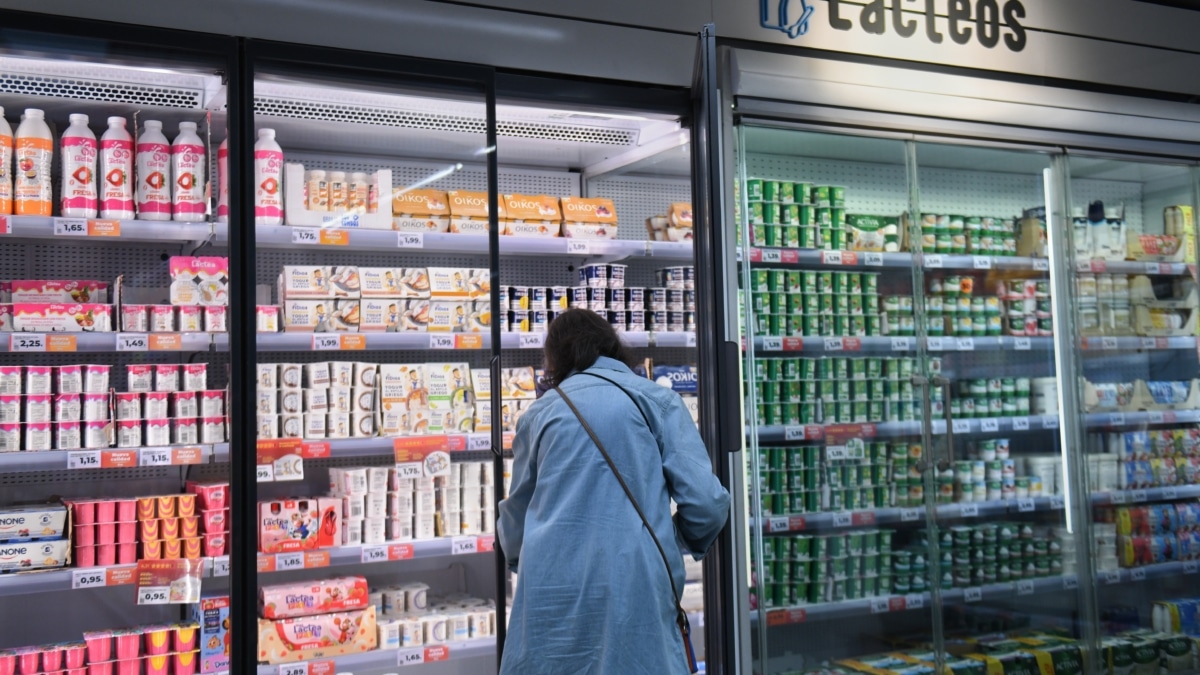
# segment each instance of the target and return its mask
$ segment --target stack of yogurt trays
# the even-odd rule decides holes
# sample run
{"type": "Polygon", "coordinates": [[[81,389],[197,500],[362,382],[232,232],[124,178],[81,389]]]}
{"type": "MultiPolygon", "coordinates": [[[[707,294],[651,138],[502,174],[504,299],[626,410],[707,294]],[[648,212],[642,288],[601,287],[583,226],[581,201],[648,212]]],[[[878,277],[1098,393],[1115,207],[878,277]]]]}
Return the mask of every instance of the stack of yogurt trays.
{"type": "MultiPolygon", "coordinates": [[[[961,525],[943,529],[939,533],[940,568],[942,576],[939,583],[942,588],[961,588],[1028,579],[1058,576],[1063,573],[1062,544],[1055,530],[1026,522],[1000,522],[974,525],[961,525]]],[[[892,554],[897,593],[918,592],[930,583],[929,568],[925,559],[929,533],[922,528],[911,548],[892,554]],[[906,589],[903,574],[909,575],[906,589]]]]}
{"type": "Polygon", "coordinates": [[[853,337],[882,336],[884,332],[883,317],[876,311],[880,306],[878,289],[879,273],[753,269],[751,273],[750,301],[754,316],[754,334],[760,336],[834,336],[853,337]]]}
{"type": "Polygon", "coordinates": [[[765,595],[760,600],[766,608],[844,601],[893,593],[892,558],[893,530],[864,529],[828,535],[800,535],[767,537],[763,542],[763,565],[755,565],[765,595]]]}
{"type": "MultiPolygon", "coordinates": [[[[759,425],[781,425],[900,422],[920,420],[922,412],[918,394],[911,380],[916,368],[916,358],[859,357],[855,358],[835,357],[831,358],[756,358],[754,363],[756,379],[756,414],[759,425]]],[[[940,357],[931,360],[931,369],[938,373],[941,366],[940,357]]]]}
{"type": "MultiPolygon", "coordinates": [[[[951,416],[956,419],[1025,416],[1030,415],[1031,399],[1031,379],[1022,377],[1016,378],[977,378],[955,382],[957,393],[951,397],[949,404],[951,416]]],[[[941,413],[941,406],[937,404],[935,413],[941,413]]],[[[941,404],[940,398],[936,403],[941,404]]]]}
{"type": "Polygon", "coordinates": [[[839,186],[817,186],[810,183],[751,178],[747,180],[748,222],[751,228],[752,245],[759,246],[837,250],[848,249],[847,220],[845,208],[846,188],[839,186]]]}
{"type": "Polygon", "coordinates": [[[844,458],[831,459],[828,449],[814,446],[760,448],[760,465],[759,480],[763,514],[770,515],[828,512],[893,507],[918,507],[924,504],[924,491],[921,475],[916,467],[923,454],[922,444],[903,441],[849,443],[844,458]]]}
{"type": "Polygon", "coordinates": [[[921,250],[926,253],[953,254],[969,254],[995,256],[1016,256],[1017,244],[1014,219],[990,216],[981,217],[956,215],[922,214],[921,229],[922,233],[921,250]]]}

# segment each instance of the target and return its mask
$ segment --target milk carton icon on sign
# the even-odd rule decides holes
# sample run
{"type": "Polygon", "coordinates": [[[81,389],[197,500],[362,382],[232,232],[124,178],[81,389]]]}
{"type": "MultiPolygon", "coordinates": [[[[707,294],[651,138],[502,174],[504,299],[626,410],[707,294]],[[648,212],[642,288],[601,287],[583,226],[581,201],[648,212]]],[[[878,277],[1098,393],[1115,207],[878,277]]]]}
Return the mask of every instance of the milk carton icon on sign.
{"type": "Polygon", "coordinates": [[[760,0],[760,22],[762,27],[783,32],[793,39],[808,32],[808,22],[814,11],[807,0],[760,0]]]}

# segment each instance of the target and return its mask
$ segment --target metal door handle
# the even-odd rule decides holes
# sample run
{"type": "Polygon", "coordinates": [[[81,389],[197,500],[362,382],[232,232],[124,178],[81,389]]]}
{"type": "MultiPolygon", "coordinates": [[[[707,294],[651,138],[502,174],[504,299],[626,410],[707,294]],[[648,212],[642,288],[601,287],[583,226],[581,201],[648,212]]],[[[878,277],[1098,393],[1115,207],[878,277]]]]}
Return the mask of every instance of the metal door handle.
{"type": "Polygon", "coordinates": [[[953,421],[950,402],[950,380],[942,375],[933,376],[933,384],[942,388],[943,400],[943,411],[946,428],[946,440],[947,450],[944,457],[937,462],[938,471],[944,472],[950,467],[954,459],[953,421]]]}
{"type": "MultiPolygon", "coordinates": [[[[929,422],[932,416],[932,405],[928,379],[921,375],[913,375],[911,379],[914,386],[920,388],[922,392],[921,398],[923,414],[922,420],[929,422]]],[[[927,453],[922,452],[921,458],[917,463],[916,468],[920,473],[924,473],[930,466],[930,462],[927,453]]]]}

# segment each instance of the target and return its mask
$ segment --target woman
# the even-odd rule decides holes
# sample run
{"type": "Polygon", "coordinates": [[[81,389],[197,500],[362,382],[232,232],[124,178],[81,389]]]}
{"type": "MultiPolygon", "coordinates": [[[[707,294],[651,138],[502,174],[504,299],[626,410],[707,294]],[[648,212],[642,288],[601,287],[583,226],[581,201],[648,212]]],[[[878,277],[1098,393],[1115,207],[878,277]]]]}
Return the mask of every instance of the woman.
{"type": "Polygon", "coordinates": [[[546,380],[567,395],[599,438],[653,528],[670,564],[671,578],[659,550],[603,455],[559,392],[552,389],[532,405],[517,423],[510,497],[500,503],[498,534],[508,564],[519,576],[501,667],[501,675],[682,675],[688,672],[685,648],[676,619],[676,604],[671,585],[681,593],[686,578],[680,548],[701,559],[727,521],[730,497],[712,473],[710,461],[694,424],[679,395],[631,372],[628,354],[613,328],[595,312],[571,308],[551,322],[544,345],[546,380]],[[677,516],[671,517],[670,501],[677,503],[677,516]]]}

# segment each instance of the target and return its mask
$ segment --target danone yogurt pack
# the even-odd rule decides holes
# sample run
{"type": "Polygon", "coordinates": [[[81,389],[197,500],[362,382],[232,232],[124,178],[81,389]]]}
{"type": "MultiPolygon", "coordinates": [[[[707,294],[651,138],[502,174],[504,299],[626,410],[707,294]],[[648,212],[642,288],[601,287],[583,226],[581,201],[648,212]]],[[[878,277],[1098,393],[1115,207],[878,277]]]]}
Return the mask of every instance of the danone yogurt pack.
{"type": "MultiPolygon", "coordinates": [[[[487,192],[449,191],[447,195],[450,208],[450,217],[449,231],[453,233],[486,235],[489,227],[488,196],[487,192]]],[[[505,217],[502,199],[499,203],[499,219],[505,217]]]]}
{"type": "MultiPolygon", "coordinates": [[[[600,198],[563,197],[561,201],[562,215],[562,236],[574,238],[599,239],[616,239],[618,232],[618,219],[612,200],[600,198]]],[[[687,216],[690,220],[690,209],[687,216]]]]}
{"type": "Polygon", "coordinates": [[[503,219],[500,223],[500,234],[514,236],[559,237],[561,216],[557,198],[544,195],[534,196],[515,194],[506,194],[501,197],[503,201],[503,219]]]}
{"type": "Polygon", "coordinates": [[[427,232],[447,232],[450,227],[450,209],[447,195],[444,191],[428,189],[405,189],[396,191],[393,197],[393,229],[400,231],[427,232]]]}

